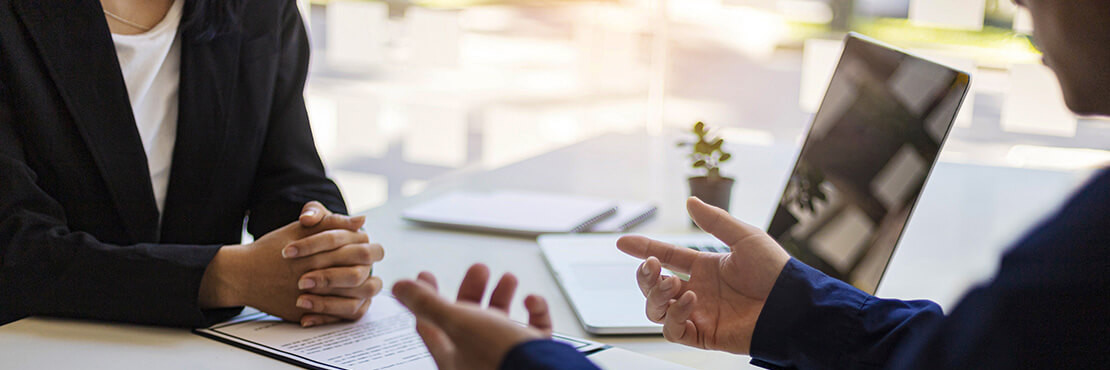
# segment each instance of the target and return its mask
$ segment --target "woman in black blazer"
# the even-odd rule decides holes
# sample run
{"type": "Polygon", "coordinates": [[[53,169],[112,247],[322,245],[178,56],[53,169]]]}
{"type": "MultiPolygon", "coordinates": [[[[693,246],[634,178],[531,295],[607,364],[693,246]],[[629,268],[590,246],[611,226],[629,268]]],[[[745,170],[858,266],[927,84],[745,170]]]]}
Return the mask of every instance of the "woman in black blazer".
{"type": "Polygon", "coordinates": [[[361,317],[382,281],[369,275],[372,264],[382,258],[382,246],[369,243],[366,234],[358,231],[364,219],[338,215],[347,212],[337,186],[327,178],[313,143],[302,94],[307,71],[309,47],[304,26],[294,0],[183,0],[176,37],[180,58],[175,145],[164,198],[156,201],[147,160],[133,112],[150,107],[132,107],[112,32],[140,24],[118,14],[138,14],[158,21],[174,1],[78,0],[72,1],[0,0],[0,324],[35,314],[179,326],[203,326],[239,311],[233,307],[249,305],[306,325],[361,317]],[[245,216],[248,230],[259,239],[249,245],[238,245],[245,216]]]}

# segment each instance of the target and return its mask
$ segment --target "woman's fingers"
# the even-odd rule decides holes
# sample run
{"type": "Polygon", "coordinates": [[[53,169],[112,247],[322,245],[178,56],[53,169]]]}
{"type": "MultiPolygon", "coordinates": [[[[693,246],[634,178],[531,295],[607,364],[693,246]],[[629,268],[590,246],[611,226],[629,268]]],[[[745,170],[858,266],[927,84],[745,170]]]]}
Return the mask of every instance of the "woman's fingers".
{"type": "MultiPolygon", "coordinates": [[[[318,314],[332,316],[348,320],[359,320],[367,310],[372,297],[382,290],[382,280],[377,277],[370,277],[359,287],[334,289],[328,295],[314,294],[301,294],[296,301],[296,306],[313,314],[318,314]]],[[[306,318],[315,318],[316,316],[307,315],[302,320],[303,326],[306,318]]]]}
{"type": "MultiPolygon", "coordinates": [[[[299,219],[285,226],[292,227],[292,234],[291,238],[299,239],[308,237],[324,231],[333,230],[345,230],[355,232],[359,231],[365,224],[366,220],[366,216],[355,216],[353,217],[345,215],[332,213],[327,213],[312,227],[305,227],[299,219]]],[[[314,217],[309,217],[307,221],[313,221],[314,217]]]]}
{"type": "Polygon", "coordinates": [[[510,309],[511,302],[518,284],[518,279],[512,273],[505,273],[502,277],[492,292],[489,303],[490,307],[508,314],[510,309]]]}
{"type": "Polygon", "coordinates": [[[301,236],[306,236],[319,231],[333,229],[345,229],[353,231],[359,230],[365,223],[365,216],[352,217],[340,214],[336,214],[327,209],[324,205],[317,201],[311,201],[302,206],[302,211],[296,223],[303,228],[302,232],[309,232],[301,236]]]}
{"type": "Polygon", "coordinates": [[[696,325],[689,319],[694,310],[696,302],[696,294],[692,291],[687,291],[669,305],[668,309],[665,316],[663,331],[664,337],[669,341],[696,347],[698,346],[696,325]]]}
{"type": "Polygon", "coordinates": [[[318,288],[305,291],[302,293],[322,296],[333,296],[351,298],[366,298],[373,297],[382,290],[382,281],[380,278],[371,276],[359,285],[354,287],[346,288],[318,288]]]}
{"type": "Polygon", "coordinates": [[[370,298],[352,298],[336,296],[322,296],[310,294],[303,294],[296,300],[296,306],[312,313],[328,315],[337,317],[348,320],[359,320],[369,307],[370,298]]]}
{"type": "Polygon", "coordinates": [[[302,227],[311,228],[316,226],[326,217],[332,213],[318,201],[310,201],[303,206],[301,215],[300,215],[298,220],[302,227]]]}
{"type": "Polygon", "coordinates": [[[321,294],[329,294],[333,289],[352,288],[358,287],[364,284],[370,277],[372,269],[371,265],[356,265],[352,266],[346,266],[327,268],[319,270],[314,270],[304,274],[298,281],[298,288],[312,293],[321,294]]]}
{"type": "Polygon", "coordinates": [[[349,266],[364,265],[369,266],[384,259],[384,248],[379,244],[359,243],[345,245],[331,251],[300,259],[295,262],[295,268],[305,272],[343,266],[349,266]]]}
{"type": "Polygon", "coordinates": [[[341,229],[323,231],[318,233],[292,242],[282,249],[282,256],[286,258],[302,258],[311,256],[316,254],[328,252],[349,244],[369,243],[369,236],[365,233],[341,229]]]}
{"type": "Polygon", "coordinates": [[[646,313],[649,320],[658,323],[662,323],[666,317],[671,301],[675,299],[679,293],[685,291],[685,282],[675,276],[668,276],[650,290],[647,296],[646,309],[646,313]]]}
{"type": "Polygon", "coordinates": [[[306,328],[315,326],[324,325],[340,322],[346,320],[339,317],[325,315],[315,314],[305,314],[300,320],[301,326],[306,328]]]}

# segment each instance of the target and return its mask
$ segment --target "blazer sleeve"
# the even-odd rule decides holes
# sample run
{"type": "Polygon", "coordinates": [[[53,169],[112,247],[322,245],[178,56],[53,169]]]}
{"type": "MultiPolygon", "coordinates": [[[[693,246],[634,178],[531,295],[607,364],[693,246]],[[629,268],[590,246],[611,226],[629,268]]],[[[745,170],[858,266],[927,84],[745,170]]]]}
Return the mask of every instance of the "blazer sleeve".
{"type": "Polygon", "coordinates": [[[279,39],[279,68],[275,85],[272,108],[258,168],[252,189],[248,229],[254,236],[260,236],[297,219],[304,204],[317,199],[333,212],[347,214],[347,209],[337,186],[326,177],[324,168],[315,146],[304,101],[303,92],[307,75],[310,49],[306,31],[295,1],[285,1],[285,7],[281,15],[279,39]]]}
{"type": "Polygon", "coordinates": [[[781,273],[764,306],[754,329],[751,347],[752,364],[771,369],[864,369],[881,368],[886,365],[895,349],[907,338],[921,335],[944,318],[941,308],[933,302],[880,299],[859,290],[837,279],[828,276],[792,258],[781,273]]]}
{"type": "Polygon", "coordinates": [[[11,99],[0,80],[0,324],[31,315],[41,315],[86,318],[148,324],[190,327],[201,326],[230,317],[236,310],[202,310],[197,303],[200,281],[208,264],[221,246],[137,244],[125,246],[102,243],[89,234],[70,230],[62,206],[36,184],[37,175],[28,164],[23,145],[11,115],[11,99]]]}
{"type": "Polygon", "coordinates": [[[1110,228],[1110,171],[1103,170],[1056,214],[1027,235],[1004,256],[997,274],[988,282],[971,290],[946,318],[933,302],[887,300],[875,298],[792,259],[774,286],[754,330],[751,352],[754,364],[769,368],[845,368],[935,369],[956,368],[1102,368],[1110,361],[1110,336],[1107,332],[1110,322],[1110,228]]]}
{"type": "Polygon", "coordinates": [[[511,349],[502,362],[500,369],[505,370],[568,370],[572,369],[581,370],[595,370],[600,368],[587,359],[585,355],[579,352],[571,346],[548,339],[534,340],[519,344],[511,349]]]}
{"type": "Polygon", "coordinates": [[[892,358],[891,368],[903,369],[982,368],[1007,369],[1084,369],[1105,368],[1110,360],[1110,230],[1110,171],[1104,170],[1064,206],[1055,216],[1038,226],[1005,255],[993,280],[970,291],[946,319],[927,333],[909,340],[892,358]]]}

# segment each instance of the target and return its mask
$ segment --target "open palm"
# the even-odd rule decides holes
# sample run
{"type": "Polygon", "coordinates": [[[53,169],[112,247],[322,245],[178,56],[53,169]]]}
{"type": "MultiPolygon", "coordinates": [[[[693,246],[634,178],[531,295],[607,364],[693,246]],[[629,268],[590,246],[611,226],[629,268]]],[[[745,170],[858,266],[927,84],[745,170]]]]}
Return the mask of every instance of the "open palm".
{"type": "Polygon", "coordinates": [[[755,324],[776,279],[790,257],[771,237],[761,230],[735,219],[722,210],[708,205],[693,197],[687,202],[688,212],[700,227],[731,247],[731,253],[704,253],[638,236],[625,236],[618,241],[618,248],[628,254],[645,260],[636,273],[640,289],[647,298],[646,312],[649,319],[664,325],[664,336],[671,341],[700,348],[720,350],[736,353],[748,353],[755,324]],[[675,276],[663,277],[661,267],[689,275],[689,280],[685,281],[675,276]]]}

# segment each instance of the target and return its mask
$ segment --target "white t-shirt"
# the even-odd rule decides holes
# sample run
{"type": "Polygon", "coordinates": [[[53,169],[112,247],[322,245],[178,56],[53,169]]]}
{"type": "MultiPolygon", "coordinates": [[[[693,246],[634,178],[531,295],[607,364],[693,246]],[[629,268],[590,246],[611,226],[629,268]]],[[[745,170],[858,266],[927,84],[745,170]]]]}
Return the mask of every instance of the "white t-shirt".
{"type": "Polygon", "coordinates": [[[181,21],[184,0],[175,0],[173,4],[161,22],[148,32],[132,35],[112,34],[115,47],[138,129],[146,155],[151,182],[159,213],[163,211],[170,174],[178,120],[178,96],[180,77],[180,41],[177,36],[178,27],[181,21]]]}

